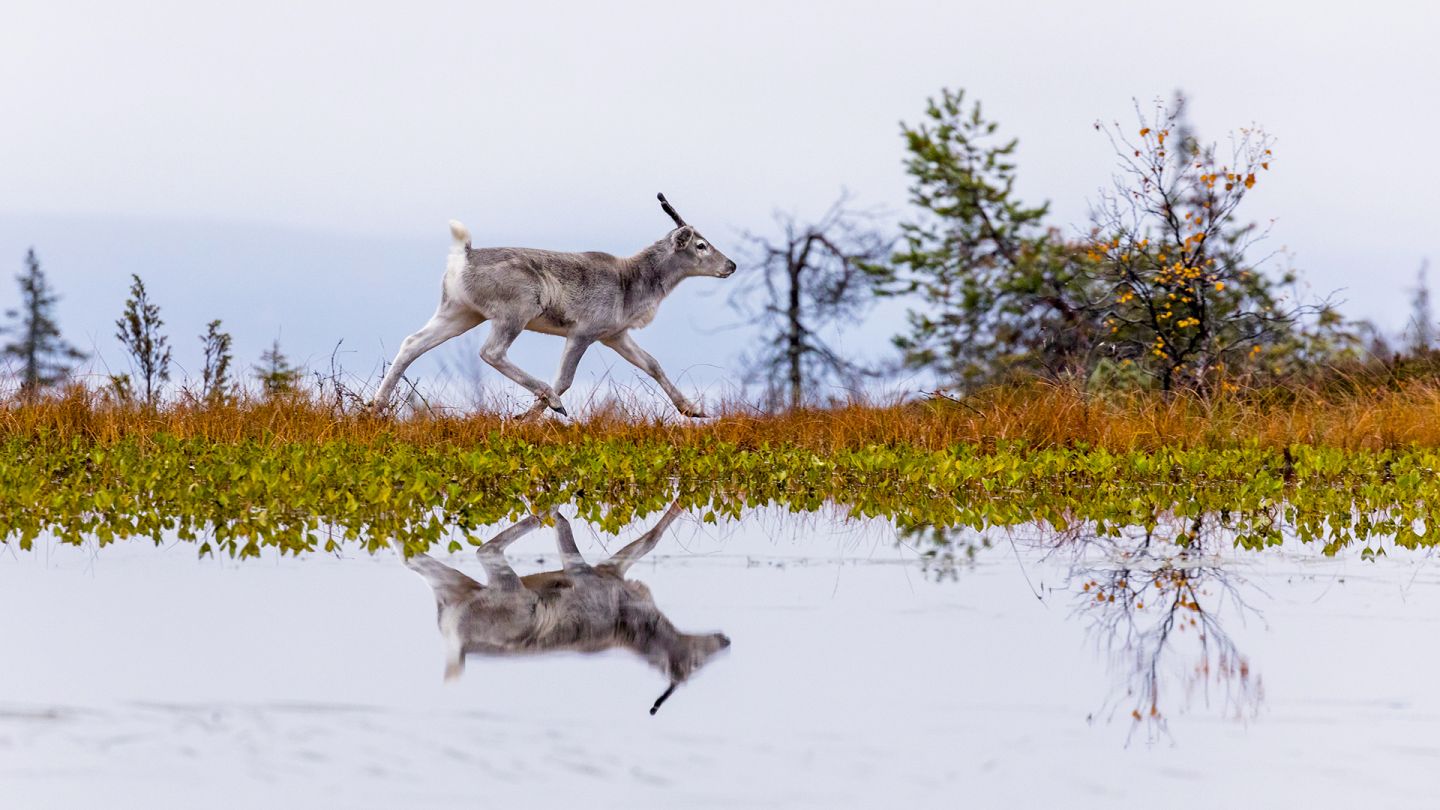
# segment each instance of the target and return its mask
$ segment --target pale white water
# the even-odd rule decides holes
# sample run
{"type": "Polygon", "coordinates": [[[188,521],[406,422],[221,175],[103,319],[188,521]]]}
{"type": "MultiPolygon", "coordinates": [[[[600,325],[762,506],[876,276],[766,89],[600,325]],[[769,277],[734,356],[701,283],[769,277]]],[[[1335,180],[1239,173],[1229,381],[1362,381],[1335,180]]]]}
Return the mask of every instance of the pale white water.
{"type": "MultiPolygon", "coordinates": [[[[472,660],[463,679],[445,685],[430,589],[391,554],[198,561],[190,544],[75,549],[42,542],[33,553],[0,548],[0,808],[395,807],[507,806],[668,807],[1096,806],[1135,801],[1170,806],[1433,807],[1440,784],[1440,663],[1435,632],[1440,615],[1440,569],[1426,554],[1323,560],[1304,548],[1258,555],[1227,551],[1218,559],[1251,610],[1237,607],[1220,581],[1207,583],[1205,605],[1249,664],[1249,683],[1195,681],[1195,633],[1171,635],[1159,682],[1166,727],[1130,721],[1133,656],[1105,654],[1072,557],[999,543],[941,582],[885,527],[766,515],[718,528],[685,519],[630,576],[648,583],[660,608],[684,631],[724,630],[734,645],[651,717],[645,711],[666,683],[661,674],[622,654],[472,660]]],[[[521,573],[555,566],[553,539],[543,529],[513,545],[509,557],[521,573]]],[[[576,524],[581,548],[594,558],[639,532],[603,538],[576,524]]],[[[479,578],[473,557],[446,558],[479,578]]]]}

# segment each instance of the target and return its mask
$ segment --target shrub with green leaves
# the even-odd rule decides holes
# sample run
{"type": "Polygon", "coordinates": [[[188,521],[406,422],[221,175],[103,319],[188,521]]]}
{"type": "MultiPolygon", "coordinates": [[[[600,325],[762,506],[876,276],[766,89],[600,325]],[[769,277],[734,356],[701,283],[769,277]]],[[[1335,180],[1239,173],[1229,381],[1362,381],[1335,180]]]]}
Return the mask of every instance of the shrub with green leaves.
{"type": "Polygon", "coordinates": [[[286,443],[126,437],[107,443],[42,436],[0,442],[0,536],[27,549],[44,532],[71,543],[137,538],[194,540],[200,551],[252,557],[267,545],[292,553],[335,549],[349,540],[376,549],[392,537],[418,548],[446,542],[453,548],[481,542],[480,527],[554,505],[574,502],[582,518],[610,531],[664,506],[676,495],[708,522],[772,503],[793,511],[838,510],[850,516],[891,518],[904,530],[920,527],[985,529],[1036,524],[1052,530],[1112,535],[1131,529],[1157,532],[1183,545],[1201,531],[1223,535],[1244,548],[1278,545],[1288,535],[1333,553],[1344,546],[1386,540],[1403,547],[1434,546],[1440,499],[1440,449],[1353,451],[1303,446],[1286,449],[1182,449],[1119,453],[1101,449],[998,447],[987,452],[966,444],[938,452],[906,446],[871,446],[822,455],[800,447],[745,447],[716,440],[683,446],[657,441],[596,440],[542,445],[497,434],[480,447],[419,446],[395,441],[286,443]]]}

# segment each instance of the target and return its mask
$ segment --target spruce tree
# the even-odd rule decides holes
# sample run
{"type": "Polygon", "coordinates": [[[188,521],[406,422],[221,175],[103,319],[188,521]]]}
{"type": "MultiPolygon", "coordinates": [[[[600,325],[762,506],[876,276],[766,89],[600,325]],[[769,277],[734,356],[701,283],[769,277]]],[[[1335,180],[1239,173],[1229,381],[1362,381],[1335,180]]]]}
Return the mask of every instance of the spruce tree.
{"type": "Polygon", "coordinates": [[[5,313],[12,323],[1,331],[14,337],[0,349],[0,357],[18,364],[22,395],[29,397],[67,377],[76,362],[84,360],[86,355],[63,340],[55,319],[54,309],[59,297],[51,288],[33,248],[25,256],[25,271],[17,276],[20,288],[20,306],[5,313]]]}
{"type": "Polygon", "coordinates": [[[301,370],[291,365],[288,359],[282,352],[277,338],[273,343],[271,348],[261,354],[261,364],[254,366],[255,377],[261,382],[264,396],[268,399],[285,396],[295,393],[297,384],[301,376],[301,370]]]}
{"type": "Polygon", "coordinates": [[[902,224],[901,248],[886,265],[873,268],[883,295],[918,295],[925,307],[908,312],[909,332],[894,338],[907,367],[934,372],[942,384],[972,385],[990,382],[1017,371],[1055,371],[1071,363],[1086,330],[1078,304],[1085,297],[1065,246],[1044,223],[1049,204],[1025,205],[1015,194],[1017,139],[999,137],[997,124],[983,116],[979,103],[967,104],[962,91],[943,90],[940,98],[931,100],[919,125],[901,125],[907,151],[906,170],[912,176],[911,201],[922,215],[902,224]]]}

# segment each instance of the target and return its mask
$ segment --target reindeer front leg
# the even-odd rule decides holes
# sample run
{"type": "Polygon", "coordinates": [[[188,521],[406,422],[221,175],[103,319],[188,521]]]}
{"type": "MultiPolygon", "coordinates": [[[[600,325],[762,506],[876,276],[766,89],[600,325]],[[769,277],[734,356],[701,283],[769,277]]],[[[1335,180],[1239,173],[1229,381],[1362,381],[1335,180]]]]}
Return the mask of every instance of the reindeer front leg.
{"type": "Polygon", "coordinates": [[[671,523],[685,511],[678,498],[663,515],[656,525],[637,539],[618,551],[598,567],[610,569],[623,578],[631,566],[654,549],[671,523]]]}
{"type": "Polygon", "coordinates": [[[705,418],[706,415],[699,406],[692,404],[670,380],[657,360],[637,344],[627,331],[615,337],[602,340],[604,344],[614,350],[633,365],[650,375],[662,388],[683,415],[695,418],[705,418]]]}
{"type": "Polygon", "coordinates": [[[569,523],[564,516],[557,511],[553,511],[552,515],[555,522],[557,546],[561,554],[563,571],[568,575],[572,576],[593,572],[592,568],[583,558],[574,539],[573,533],[569,523]]]}
{"type": "MultiPolygon", "coordinates": [[[[552,388],[557,397],[564,395],[572,385],[579,363],[585,352],[596,339],[589,335],[573,333],[568,336],[558,372],[552,388]]],[[[548,406],[544,399],[540,399],[521,418],[523,422],[539,415],[548,406]]]]}
{"type": "Polygon", "coordinates": [[[542,524],[542,518],[531,514],[514,525],[502,531],[481,546],[476,555],[486,571],[488,587],[504,590],[516,591],[523,589],[520,578],[508,563],[504,555],[506,547],[542,524]]]}
{"type": "Polygon", "coordinates": [[[530,315],[522,313],[518,316],[511,314],[505,319],[495,319],[492,323],[491,331],[480,352],[482,360],[509,378],[532,392],[546,405],[562,415],[566,415],[562,402],[550,386],[533,377],[508,360],[506,352],[515,339],[523,330],[530,315]]]}

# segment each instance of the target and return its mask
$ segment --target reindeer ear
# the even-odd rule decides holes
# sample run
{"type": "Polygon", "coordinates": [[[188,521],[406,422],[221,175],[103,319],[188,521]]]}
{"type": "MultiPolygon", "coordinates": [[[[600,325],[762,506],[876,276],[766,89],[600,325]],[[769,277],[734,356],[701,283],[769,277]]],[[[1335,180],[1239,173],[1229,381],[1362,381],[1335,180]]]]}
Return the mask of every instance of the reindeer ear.
{"type": "Polygon", "coordinates": [[[671,238],[673,246],[677,249],[684,249],[690,242],[694,235],[694,229],[687,225],[678,228],[672,233],[671,238]]]}

